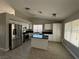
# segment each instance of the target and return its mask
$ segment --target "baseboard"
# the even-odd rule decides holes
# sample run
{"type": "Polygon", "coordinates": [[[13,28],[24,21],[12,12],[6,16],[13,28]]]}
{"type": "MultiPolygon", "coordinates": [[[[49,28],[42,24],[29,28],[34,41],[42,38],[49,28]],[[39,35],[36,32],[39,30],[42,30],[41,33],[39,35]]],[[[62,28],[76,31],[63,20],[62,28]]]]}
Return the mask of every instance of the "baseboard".
{"type": "Polygon", "coordinates": [[[4,51],[8,51],[10,49],[8,48],[9,49],[0,48],[0,50],[4,51]]]}
{"type": "Polygon", "coordinates": [[[54,43],[60,43],[62,42],[56,41],[49,41],[47,42],[54,43]]]}
{"type": "Polygon", "coordinates": [[[63,45],[70,53],[75,59],[79,59],[68,47],[63,43],[62,42],[63,45]]]}

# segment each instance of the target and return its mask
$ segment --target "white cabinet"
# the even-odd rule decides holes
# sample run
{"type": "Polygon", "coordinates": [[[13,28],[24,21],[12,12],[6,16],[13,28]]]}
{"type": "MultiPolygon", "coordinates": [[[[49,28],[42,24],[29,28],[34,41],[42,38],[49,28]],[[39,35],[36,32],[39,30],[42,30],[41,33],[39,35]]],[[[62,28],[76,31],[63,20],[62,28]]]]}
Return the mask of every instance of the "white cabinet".
{"type": "Polygon", "coordinates": [[[53,34],[52,34],[47,35],[49,36],[48,41],[53,41],[53,34]]]}
{"type": "Polygon", "coordinates": [[[46,39],[39,39],[31,38],[31,46],[33,47],[42,49],[47,50],[48,48],[48,40],[46,39]]]}
{"type": "Polygon", "coordinates": [[[51,24],[45,24],[44,26],[44,30],[51,30],[51,24]]]}
{"type": "Polygon", "coordinates": [[[48,41],[50,41],[61,42],[62,36],[62,24],[60,23],[53,23],[52,26],[52,30],[53,34],[47,35],[49,36],[48,41]]]}
{"type": "Polygon", "coordinates": [[[60,23],[53,23],[53,36],[52,41],[60,42],[61,40],[62,28],[62,24],[60,23]]]}

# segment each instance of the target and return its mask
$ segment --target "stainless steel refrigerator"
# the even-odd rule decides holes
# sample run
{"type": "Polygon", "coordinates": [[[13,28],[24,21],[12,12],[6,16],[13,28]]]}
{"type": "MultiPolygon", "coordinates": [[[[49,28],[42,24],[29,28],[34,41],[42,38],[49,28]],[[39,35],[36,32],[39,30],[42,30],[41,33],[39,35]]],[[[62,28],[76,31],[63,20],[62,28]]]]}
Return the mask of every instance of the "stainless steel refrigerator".
{"type": "Polygon", "coordinates": [[[22,43],[22,25],[16,24],[9,24],[9,49],[13,49],[21,45],[22,43]]]}

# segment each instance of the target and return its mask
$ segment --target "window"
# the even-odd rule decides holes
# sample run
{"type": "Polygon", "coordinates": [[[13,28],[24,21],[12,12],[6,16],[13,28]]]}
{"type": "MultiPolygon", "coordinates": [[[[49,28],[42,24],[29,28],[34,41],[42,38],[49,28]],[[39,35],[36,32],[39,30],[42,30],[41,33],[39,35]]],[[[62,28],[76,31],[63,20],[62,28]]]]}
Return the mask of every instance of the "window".
{"type": "Polygon", "coordinates": [[[38,32],[42,33],[43,27],[43,25],[33,25],[33,30],[34,32],[38,32]]]}
{"type": "Polygon", "coordinates": [[[71,22],[65,23],[65,32],[64,36],[65,40],[69,41],[71,43],[77,47],[79,47],[79,20],[76,20],[71,22]]]}
{"type": "Polygon", "coordinates": [[[70,41],[71,37],[71,22],[67,23],[65,25],[65,39],[68,41],[70,41]]]}

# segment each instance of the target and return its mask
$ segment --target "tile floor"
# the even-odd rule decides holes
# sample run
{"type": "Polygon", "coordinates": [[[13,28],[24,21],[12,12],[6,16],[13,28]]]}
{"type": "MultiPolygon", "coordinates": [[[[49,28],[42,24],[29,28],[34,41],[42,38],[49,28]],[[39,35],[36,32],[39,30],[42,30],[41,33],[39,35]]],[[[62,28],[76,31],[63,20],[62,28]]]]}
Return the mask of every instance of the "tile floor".
{"type": "Polygon", "coordinates": [[[13,50],[6,52],[4,52],[0,51],[0,59],[74,59],[71,55],[62,45],[63,44],[57,43],[52,43],[54,42],[50,43],[49,42],[48,50],[45,50],[34,48],[31,47],[30,41],[26,42],[21,46],[13,50]]]}

